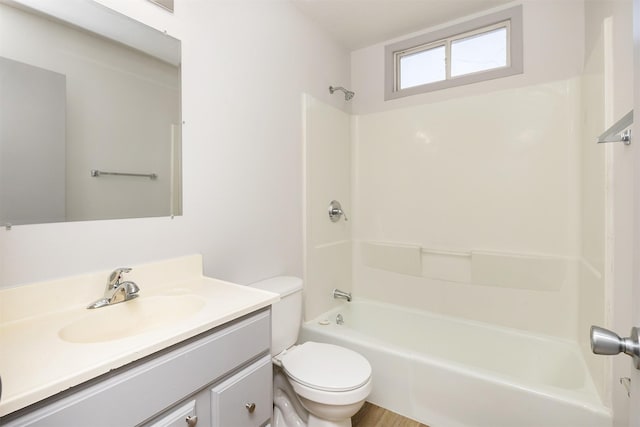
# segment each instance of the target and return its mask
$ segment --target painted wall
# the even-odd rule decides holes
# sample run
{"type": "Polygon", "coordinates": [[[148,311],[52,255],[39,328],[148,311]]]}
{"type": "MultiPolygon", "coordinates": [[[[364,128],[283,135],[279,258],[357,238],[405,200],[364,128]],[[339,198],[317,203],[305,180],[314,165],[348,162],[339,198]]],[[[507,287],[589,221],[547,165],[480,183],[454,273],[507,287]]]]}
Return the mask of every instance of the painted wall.
{"type": "Polygon", "coordinates": [[[174,16],[144,0],[101,0],[104,4],[182,40],[183,117],[184,213],[183,217],[102,221],[23,226],[8,231],[0,229],[0,286],[5,287],[193,253],[203,253],[206,275],[244,284],[280,274],[302,275],[302,134],[301,93],[309,93],[329,104],[341,106],[343,101],[328,94],[327,86],[336,82],[349,82],[349,55],[292,6],[283,2],[239,0],[227,1],[192,0],[177,3],[174,16]]]}

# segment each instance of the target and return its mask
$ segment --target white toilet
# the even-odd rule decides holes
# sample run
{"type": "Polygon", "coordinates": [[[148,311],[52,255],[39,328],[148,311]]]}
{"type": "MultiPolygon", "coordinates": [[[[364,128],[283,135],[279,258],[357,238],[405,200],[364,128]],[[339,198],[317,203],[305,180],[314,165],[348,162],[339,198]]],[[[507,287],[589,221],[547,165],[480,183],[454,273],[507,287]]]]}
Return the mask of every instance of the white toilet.
{"type": "Polygon", "coordinates": [[[294,277],[281,276],[255,283],[250,286],[280,294],[281,300],[272,306],[272,351],[274,366],[274,414],[272,427],[351,427],[351,418],[363,405],[372,388],[370,364],[363,356],[351,350],[335,345],[312,342],[295,345],[302,320],[302,279],[294,277]]]}

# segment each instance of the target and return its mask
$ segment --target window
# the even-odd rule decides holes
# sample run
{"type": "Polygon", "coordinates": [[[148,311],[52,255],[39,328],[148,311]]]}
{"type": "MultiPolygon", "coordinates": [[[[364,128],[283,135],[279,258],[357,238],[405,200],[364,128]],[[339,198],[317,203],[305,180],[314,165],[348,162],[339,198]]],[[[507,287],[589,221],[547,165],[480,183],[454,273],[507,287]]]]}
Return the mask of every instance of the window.
{"type": "Polygon", "coordinates": [[[411,95],[522,73],[522,7],[518,6],[444,29],[386,46],[385,89],[385,100],[411,95]]]}

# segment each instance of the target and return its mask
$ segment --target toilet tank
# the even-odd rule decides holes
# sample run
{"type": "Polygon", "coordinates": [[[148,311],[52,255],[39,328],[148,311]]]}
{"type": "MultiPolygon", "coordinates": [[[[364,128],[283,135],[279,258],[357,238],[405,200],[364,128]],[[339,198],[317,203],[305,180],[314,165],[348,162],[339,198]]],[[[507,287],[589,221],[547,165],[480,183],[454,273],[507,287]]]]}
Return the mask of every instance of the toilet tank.
{"type": "Polygon", "coordinates": [[[276,293],[280,295],[280,300],[272,305],[272,342],[271,349],[272,355],[276,355],[295,344],[302,321],[302,293],[303,283],[301,278],[289,276],[280,276],[257,282],[249,286],[276,293]]]}

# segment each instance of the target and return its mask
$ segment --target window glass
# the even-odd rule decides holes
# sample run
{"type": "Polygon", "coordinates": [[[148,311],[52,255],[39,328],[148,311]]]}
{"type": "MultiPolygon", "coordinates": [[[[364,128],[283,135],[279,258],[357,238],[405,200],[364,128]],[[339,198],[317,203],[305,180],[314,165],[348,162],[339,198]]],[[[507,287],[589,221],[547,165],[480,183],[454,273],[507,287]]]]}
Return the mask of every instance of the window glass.
{"type": "Polygon", "coordinates": [[[446,76],[445,46],[439,46],[430,49],[404,55],[400,57],[399,65],[400,69],[400,89],[408,88],[433,82],[445,80],[446,76]]]}
{"type": "Polygon", "coordinates": [[[507,36],[508,34],[506,26],[492,31],[482,33],[452,41],[451,46],[451,76],[453,77],[496,68],[504,67],[508,65],[507,50],[507,36]]]}

